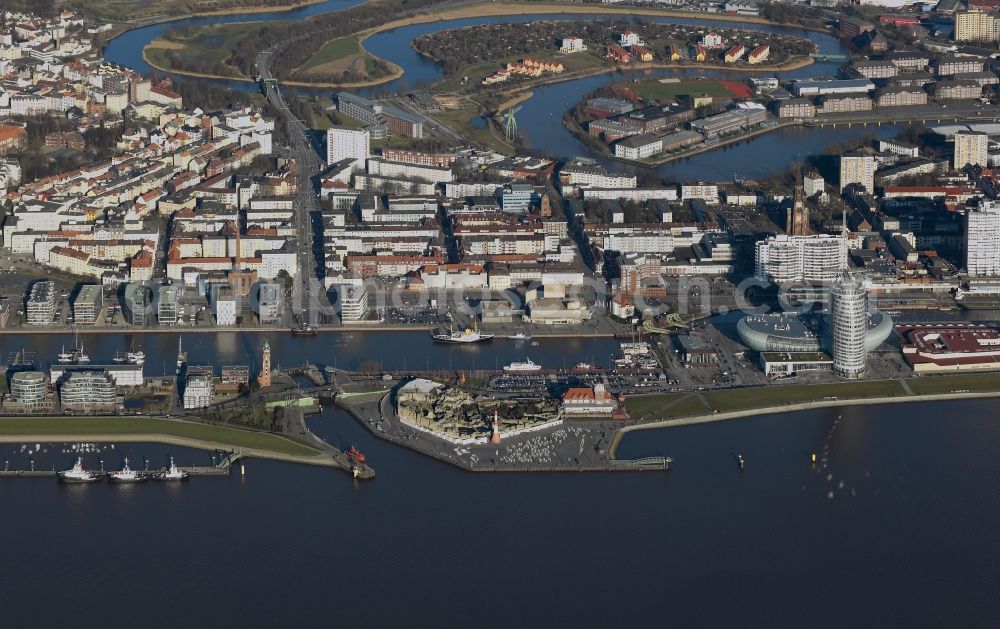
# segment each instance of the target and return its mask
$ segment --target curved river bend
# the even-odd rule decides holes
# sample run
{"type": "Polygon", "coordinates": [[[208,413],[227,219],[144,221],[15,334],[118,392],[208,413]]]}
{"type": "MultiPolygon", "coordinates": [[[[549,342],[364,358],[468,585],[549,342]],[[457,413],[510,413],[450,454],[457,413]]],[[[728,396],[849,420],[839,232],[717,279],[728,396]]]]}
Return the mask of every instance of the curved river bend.
{"type": "MultiPolygon", "coordinates": [[[[884,138],[898,133],[898,126],[888,125],[875,128],[860,127],[832,129],[790,127],[778,130],[736,145],[672,162],[659,168],[657,173],[681,180],[723,180],[762,177],[819,152],[827,145],[853,140],[871,131],[884,138]]],[[[459,19],[408,26],[378,33],[367,39],[364,45],[369,52],[392,62],[404,69],[404,76],[386,84],[358,91],[371,95],[398,92],[432,83],[443,77],[440,66],[418,54],[411,45],[413,38],[448,29],[490,23],[517,23],[547,19],[566,20],[625,19],[626,16],[582,14],[552,14],[548,15],[504,16],[459,19]]],[[[523,103],[519,118],[519,128],[529,144],[544,149],[549,155],[562,156],[590,154],[590,150],[577,141],[561,123],[561,116],[587,93],[611,81],[622,79],[606,74],[558,83],[536,89],[532,98],[523,103]]],[[[112,40],[105,51],[106,59],[143,71],[151,69],[142,58],[142,47],[163,34],[167,28],[185,25],[198,26],[238,22],[298,19],[355,6],[357,0],[329,0],[290,12],[197,17],[135,29],[112,40]]],[[[789,26],[725,23],[708,19],[660,18],[644,16],[646,20],[687,25],[739,28],[802,37],[814,42],[820,52],[835,54],[848,52],[838,39],[830,35],[789,26]]],[[[642,76],[725,76],[738,79],[742,74],[715,70],[682,69],[653,71],[642,76]]],[[[836,64],[816,63],[778,76],[784,78],[818,77],[835,73],[836,64]]],[[[237,89],[255,89],[245,82],[221,80],[216,82],[237,89]]],[[[605,160],[614,169],[628,168],[621,164],[605,160]]]]}

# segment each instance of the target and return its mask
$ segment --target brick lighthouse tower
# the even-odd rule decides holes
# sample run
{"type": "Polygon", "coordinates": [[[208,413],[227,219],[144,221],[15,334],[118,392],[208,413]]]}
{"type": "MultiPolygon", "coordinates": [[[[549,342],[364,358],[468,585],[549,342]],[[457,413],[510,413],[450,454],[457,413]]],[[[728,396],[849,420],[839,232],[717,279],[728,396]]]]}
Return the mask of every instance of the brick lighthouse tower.
{"type": "Polygon", "coordinates": [[[261,371],[258,376],[258,383],[261,388],[266,388],[271,386],[271,352],[268,341],[265,341],[262,352],[262,364],[261,371]]]}

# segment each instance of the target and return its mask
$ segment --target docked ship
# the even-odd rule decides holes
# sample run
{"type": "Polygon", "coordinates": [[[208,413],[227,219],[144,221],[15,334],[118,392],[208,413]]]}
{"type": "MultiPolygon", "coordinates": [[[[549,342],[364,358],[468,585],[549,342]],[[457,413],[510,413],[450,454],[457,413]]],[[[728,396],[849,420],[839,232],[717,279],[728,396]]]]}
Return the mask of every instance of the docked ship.
{"type": "Polygon", "coordinates": [[[61,481],[69,483],[85,483],[97,481],[101,478],[100,474],[84,469],[82,465],[82,458],[79,456],[71,469],[62,471],[58,473],[58,477],[61,481]]]}
{"type": "Polygon", "coordinates": [[[156,477],[160,480],[172,481],[185,480],[189,477],[188,473],[179,469],[176,465],[173,457],[170,457],[170,465],[167,471],[156,477]]]}
{"type": "Polygon", "coordinates": [[[531,336],[524,333],[516,333],[518,334],[511,335],[507,337],[509,340],[522,341],[526,341],[531,339],[531,336]]]}
{"type": "Polygon", "coordinates": [[[449,333],[440,333],[431,335],[435,342],[464,344],[491,341],[495,335],[481,333],[476,326],[472,328],[465,328],[459,331],[449,328],[449,333]]]}
{"type": "Polygon", "coordinates": [[[145,356],[143,351],[139,350],[134,352],[128,352],[127,357],[127,362],[130,364],[139,365],[143,365],[145,361],[145,356]]]}
{"type": "Polygon", "coordinates": [[[318,329],[314,325],[302,323],[291,327],[290,331],[293,336],[313,336],[318,333],[318,329]]]}
{"type": "Polygon", "coordinates": [[[109,478],[112,482],[121,483],[131,483],[140,482],[146,480],[146,476],[129,468],[128,459],[125,457],[123,467],[121,470],[109,473],[109,478]]]}
{"type": "Polygon", "coordinates": [[[510,373],[529,373],[541,371],[541,365],[535,363],[529,358],[524,362],[514,362],[504,367],[504,371],[510,373]]]}

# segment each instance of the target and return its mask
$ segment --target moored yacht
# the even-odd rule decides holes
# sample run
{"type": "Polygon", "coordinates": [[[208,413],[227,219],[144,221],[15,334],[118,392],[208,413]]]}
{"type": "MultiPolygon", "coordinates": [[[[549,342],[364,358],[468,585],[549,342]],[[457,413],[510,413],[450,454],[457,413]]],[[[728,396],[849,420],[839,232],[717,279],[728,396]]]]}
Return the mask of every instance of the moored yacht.
{"type": "Polygon", "coordinates": [[[145,361],[145,356],[143,351],[139,350],[140,351],[130,352],[127,355],[127,360],[129,364],[139,365],[143,365],[145,361]]]}
{"type": "Polygon", "coordinates": [[[518,334],[511,335],[507,337],[509,340],[522,341],[526,341],[531,339],[531,336],[524,333],[516,333],[518,334]]]}
{"type": "Polygon", "coordinates": [[[100,479],[100,474],[84,469],[82,465],[82,458],[79,456],[71,469],[59,472],[58,476],[61,481],[71,483],[80,483],[93,482],[100,479]]]}

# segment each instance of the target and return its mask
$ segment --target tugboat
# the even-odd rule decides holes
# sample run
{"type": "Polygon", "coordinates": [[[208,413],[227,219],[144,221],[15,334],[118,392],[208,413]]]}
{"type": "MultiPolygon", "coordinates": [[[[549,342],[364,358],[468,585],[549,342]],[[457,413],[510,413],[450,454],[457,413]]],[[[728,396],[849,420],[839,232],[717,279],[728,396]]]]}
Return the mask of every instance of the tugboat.
{"type": "Polygon", "coordinates": [[[109,478],[112,482],[121,483],[132,483],[144,481],[146,480],[146,476],[131,469],[128,464],[128,459],[125,457],[123,468],[116,472],[112,472],[109,474],[109,478]]]}
{"type": "Polygon", "coordinates": [[[179,469],[176,465],[173,457],[170,457],[170,465],[167,471],[158,477],[159,480],[174,481],[187,480],[190,474],[179,469]]]}
{"type": "Polygon", "coordinates": [[[466,328],[460,331],[449,328],[449,333],[440,333],[432,335],[432,339],[437,342],[464,344],[489,341],[493,339],[494,335],[481,333],[476,326],[470,328],[466,328]]]}
{"type": "Polygon", "coordinates": [[[346,453],[349,457],[358,463],[363,464],[366,462],[366,458],[364,454],[358,450],[353,445],[346,453]]]}
{"type": "Polygon", "coordinates": [[[62,471],[58,473],[59,480],[69,483],[87,483],[97,481],[101,478],[100,474],[90,471],[84,469],[82,465],[82,457],[78,457],[73,467],[69,470],[62,471]]]}

